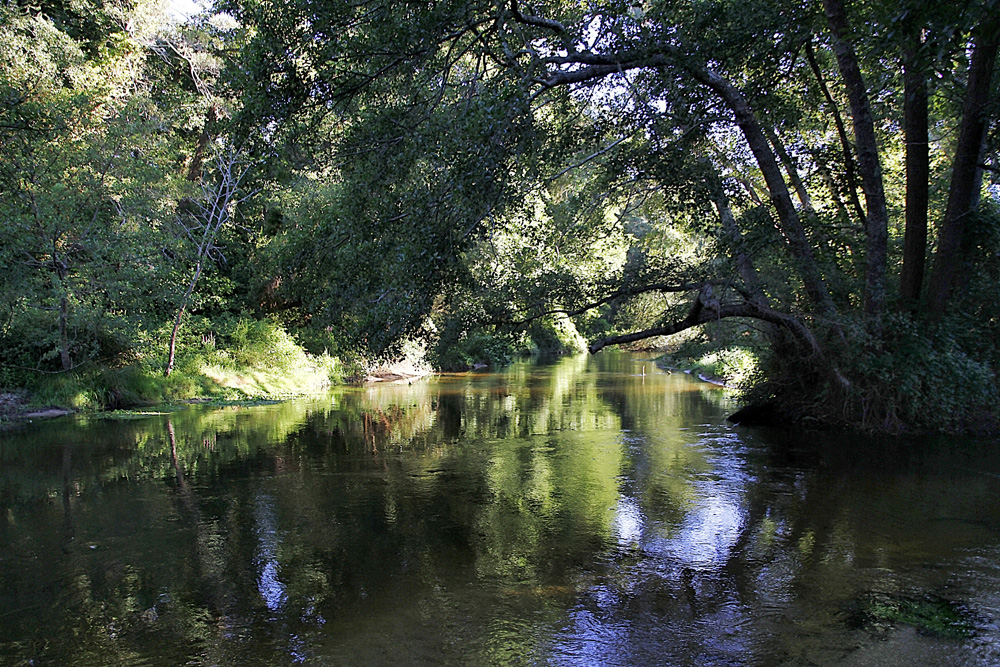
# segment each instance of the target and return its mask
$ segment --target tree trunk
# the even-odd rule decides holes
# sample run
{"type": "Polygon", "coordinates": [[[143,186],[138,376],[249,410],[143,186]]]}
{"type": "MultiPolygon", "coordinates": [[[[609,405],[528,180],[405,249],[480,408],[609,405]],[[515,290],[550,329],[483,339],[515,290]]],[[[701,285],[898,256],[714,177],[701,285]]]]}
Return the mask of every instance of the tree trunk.
{"type": "Polygon", "coordinates": [[[767,137],[783,166],[802,206],[802,210],[811,216],[816,214],[809,194],[799,174],[796,166],[781,140],[773,130],[767,129],[766,133],[767,137]]]}
{"type": "Polygon", "coordinates": [[[689,69],[697,80],[706,85],[719,95],[734,114],[737,123],[745,137],[765,180],[771,201],[806,291],[814,305],[824,314],[831,315],[836,310],[825,284],[801,221],[796,211],[776,158],[751,107],[737,88],[729,81],[708,68],[690,65],[689,69]]]}
{"type": "Polygon", "coordinates": [[[175,360],[176,340],[185,308],[182,306],[178,311],[172,329],[168,350],[168,361],[164,373],[164,377],[169,377],[175,365],[175,360]]]}
{"type": "Polygon", "coordinates": [[[919,60],[920,34],[904,48],[904,131],[906,171],[905,220],[903,262],[900,283],[900,295],[903,307],[912,310],[917,308],[921,294],[926,256],[929,190],[928,96],[925,72],[919,60]]]}
{"type": "Polygon", "coordinates": [[[67,294],[67,283],[69,272],[66,262],[60,258],[56,238],[52,242],[53,249],[51,263],[60,295],[58,308],[57,323],[59,338],[59,353],[61,366],[63,371],[70,371],[73,367],[70,351],[69,328],[68,322],[69,314],[69,302],[67,294]]]}
{"type": "Polygon", "coordinates": [[[955,154],[946,212],[939,232],[938,245],[928,291],[927,309],[933,319],[938,319],[946,312],[962,262],[962,245],[966,221],[978,197],[976,189],[984,137],[988,124],[986,109],[989,100],[992,77],[1000,39],[1000,20],[992,17],[977,28],[974,48],[970,65],[962,117],[955,154]]]}
{"type": "Polygon", "coordinates": [[[58,314],[58,324],[60,344],[59,352],[62,369],[65,371],[71,370],[73,366],[70,353],[70,345],[68,333],[68,298],[64,295],[60,298],[58,314]]]}
{"type": "Polygon", "coordinates": [[[863,227],[867,225],[865,212],[857,195],[858,186],[855,169],[855,161],[852,147],[838,106],[829,90],[815,56],[811,42],[807,42],[806,47],[807,59],[826,102],[830,114],[834,121],[844,158],[844,173],[847,181],[846,186],[850,203],[859,221],[863,227]]]}
{"type": "Polygon", "coordinates": [[[196,264],[195,270],[180,304],[173,326],[168,349],[168,361],[164,373],[164,377],[169,377],[174,367],[175,359],[176,341],[183,315],[190,297],[202,271],[203,264],[203,260],[201,256],[202,249],[199,249],[199,258],[196,264]]]}
{"type": "Polygon", "coordinates": [[[832,45],[847,92],[851,107],[858,163],[866,204],[866,231],[867,241],[865,295],[864,311],[874,318],[879,318],[883,312],[886,295],[886,275],[888,228],[888,217],[873,119],[865,86],[853,48],[847,40],[849,29],[846,13],[841,0],[823,0],[828,23],[832,37],[832,45]]]}

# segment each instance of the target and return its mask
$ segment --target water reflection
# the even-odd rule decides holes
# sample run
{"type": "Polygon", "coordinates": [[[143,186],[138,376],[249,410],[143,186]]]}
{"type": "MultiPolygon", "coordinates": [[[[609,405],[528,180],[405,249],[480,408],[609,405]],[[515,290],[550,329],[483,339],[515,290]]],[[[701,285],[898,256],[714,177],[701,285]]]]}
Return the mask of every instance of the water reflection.
{"type": "Polygon", "coordinates": [[[725,425],[725,395],[685,377],[659,374],[648,360],[604,353],[540,366],[520,364],[503,373],[454,375],[406,384],[338,390],[333,396],[252,408],[202,409],[125,422],[63,420],[0,435],[0,663],[141,664],[452,664],[457,665],[908,664],[918,648],[947,664],[1000,664],[999,632],[991,619],[1000,615],[1000,463],[992,443],[873,443],[742,431],[725,425]],[[945,596],[975,609],[977,636],[960,641],[918,635],[903,628],[888,634],[866,622],[858,605],[869,596],[945,596]]]}
{"type": "Polygon", "coordinates": [[[280,610],[287,601],[286,587],[279,578],[280,566],[278,560],[278,552],[279,544],[276,513],[273,498],[261,493],[256,499],[254,515],[258,546],[254,565],[261,571],[258,577],[258,589],[268,610],[275,612],[280,610]]]}

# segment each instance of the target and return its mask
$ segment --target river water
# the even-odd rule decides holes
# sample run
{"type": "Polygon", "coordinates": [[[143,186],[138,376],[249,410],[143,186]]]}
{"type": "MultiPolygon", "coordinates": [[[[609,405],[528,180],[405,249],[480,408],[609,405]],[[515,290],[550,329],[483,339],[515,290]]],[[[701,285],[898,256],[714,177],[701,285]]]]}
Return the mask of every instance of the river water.
{"type": "Polygon", "coordinates": [[[441,376],[404,384],[339,389],[324,397],[253,407],[197,408],[124,420],[77,418],[27,425],[0,433],[0,664],[7,665],[889,665],[999,665],[1000,651],[1000,455],[995,442],[952,439],[873,441],[821,433],[756,431],[728,425],[723,417],[734,408],[722,391],[681,374],[668,375],[635,355],[604,353],[541,365],[518,364],[500,373],[441,376]],[[925,609],[948,611],[942,629],[924,621],[925,609]]]}

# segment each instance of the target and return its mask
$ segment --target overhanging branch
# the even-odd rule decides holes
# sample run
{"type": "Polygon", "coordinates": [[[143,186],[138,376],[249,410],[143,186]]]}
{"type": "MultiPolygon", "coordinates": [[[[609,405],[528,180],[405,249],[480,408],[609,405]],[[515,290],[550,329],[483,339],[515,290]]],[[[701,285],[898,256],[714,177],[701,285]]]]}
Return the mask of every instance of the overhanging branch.
{"type": "Polygon", "coordinates": [[[595,353],[608,346],[624,344],[659,336],[669,336],[694,327],[714,321],[736,317],[756,319],[782,327],[790,332],[808,347],[811,353],[817,356],[822,356],[822,350],[816,338],[799,318],[760,305],[748,302],[731,303],[708,307],[705,299],[700,298],[694,305],[686,317],[682,320],[642,331],[602,339],[591,344],[589,351],[595,353]]]}

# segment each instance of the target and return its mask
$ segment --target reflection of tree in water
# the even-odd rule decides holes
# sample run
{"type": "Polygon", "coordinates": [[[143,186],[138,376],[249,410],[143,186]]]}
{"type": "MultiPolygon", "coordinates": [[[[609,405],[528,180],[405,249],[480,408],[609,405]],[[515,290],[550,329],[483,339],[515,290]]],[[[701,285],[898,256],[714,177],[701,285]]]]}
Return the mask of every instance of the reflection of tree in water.
{"type": "Polygon", "coordinates": [[[455,376],[400,386],[339,391],[332,399],[303,404],[174,414],[170,418],[102,424],[99,432],[60,426],[28,448],[1,442],[5,543],[36,544],[16,569],[0,571],[2,614],[30,605],[41,594],[46,606],[39,620],[6,625],[1,657],[119,656],[124,661],[163,655],[166,640],[178,661],[233,662],[235,656],[282,664],[311,656],[346,665],[384,661],[387,655],[421,655],[427,663],[649,664],[767,660],[832,655],[821,643],[843,623],[843,605],[858,593],[857,573],[887,592],[904,589],[897,563],[954,559],[954,550],[997,525],[994,478],[964,474],[946,480],[964,493],[933,498],[940,521],[925,519],[929,488],[924,472],[956,464],[937,457],[902,467],[893,453],[871,458],[821,456],[798,444],[742,433],[719,424],[719,412],[684,378],[634,374],[628,361],[611,357],[494,374],[455,376]],[[947,519],[980,515],[983,526],[947,519]],[[33,579],[48,583],[51,593],[40,592],[33,579]],[[64,636],[53,641],[40,622],[64,636]]]}

